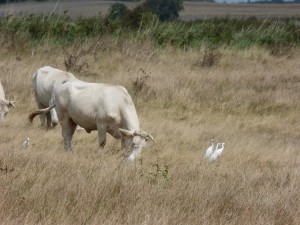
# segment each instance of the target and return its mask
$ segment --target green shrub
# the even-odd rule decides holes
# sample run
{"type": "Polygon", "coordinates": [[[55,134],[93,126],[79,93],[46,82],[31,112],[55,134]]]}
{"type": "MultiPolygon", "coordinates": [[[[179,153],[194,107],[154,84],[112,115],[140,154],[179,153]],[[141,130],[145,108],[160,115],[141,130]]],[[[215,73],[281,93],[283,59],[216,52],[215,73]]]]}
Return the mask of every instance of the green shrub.
{"type": "Polygon", "coordinates": [[[126,5],[125,5],[121,3],[114,3],[110,8],[107,15],[107,19],[112,20],[120,20],[124,18],[128,10],[126,5]]]}
{"type": "Polygon", "coordinates": [[[141,5],[147,10],[148,10],[157,15],[161,22],[162,21],[171,21],[176,19],[179,17],[179,13],[182,9],[183,11],[183,1],[181,0],[145,0],[145,2],[141,5]]]}
{"type": "Polygon", "coordinates": [[[275,55],[280,55],[289,50],[280,51],[280,46],[287,49],[300,44],[300,28],[295,25],[292,20],[279,21],[263,20],[264,21],[253,18],[245,19],[216,19],[200,20],[186,23],[178,21],[168,22],[160,22],[158,17],[150,11],[141,6],[131,10],[127,10],[123,19],[112,20],[98,16],[90,18],[82,18],[73,22],[66,14],[45,16],[43,15],[32,15],[21,17],[8,16],[4,18],[0,18],[0,39],[2,43],[13,43],[10,45],[15,46],[19,36],[24,41],[25,39],[34,44],[37,44],[45,41],[60,44],[69,44],[94,37],[108,34],[115,37],[130,38],[134,38],[143,41],[150,41],[161,47],[169,45],[181,48],[197,48],[201,46],[213,47],[222,46],[226,46],[236,48],[248,48],[255,45],[267,48],[275,55]]]}

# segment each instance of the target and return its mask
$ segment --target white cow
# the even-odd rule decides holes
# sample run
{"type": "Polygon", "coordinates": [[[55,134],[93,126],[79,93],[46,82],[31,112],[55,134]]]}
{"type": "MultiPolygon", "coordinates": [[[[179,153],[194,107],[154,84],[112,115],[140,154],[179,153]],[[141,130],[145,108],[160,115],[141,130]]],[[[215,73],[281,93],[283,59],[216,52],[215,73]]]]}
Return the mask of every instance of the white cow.
{"type": "MultiPolygon", "coordinates": [[[[76,78],[72,73],[66,72],[49,66],[45,66],[37,70],[37,72],[33,75],[32,80],[32,84],[35,96],[36,101],[39,109],[42,109],[54,104],[54,99],[53,92],[55,85],[62,83],[68,80],[75,80],[76,78]]],[[[40,117],[41,125],[45,127],[45,121],[47,116],[47,125],[49,129],[52,125],[53,127],[57,125],[58,121],[57,115],[54,107],[50,112],[45,115],[41,113],[40,117]]]]}
{"type": "MultiPolygon", "coordinates": [[[[55,88],[54,92],[55,98],[55,107],[59,121],[62,127],[62,135],[64,139],[64,146],[65,150],[72,150],[71,142],[76,126],[77,125],[81,126],[89,133],[94,130],[98,130],[99,148],[103,148],[106,142],[106,134],[107,132],[117,139],[121,139],[122,148],[128,149],[132,152],[128,159],[133,160],[141,151],[145,145],[146,141],[150,139],[154,141],[153,137],[145,132],[140,130],[140,125],[136,110],[132,100],[126,89],[124,87],[111,85],[102,83],[88,83],[78,80],[68,81],[63,84],[58,84],[55,88]]],[[[37,111],[30,114],[29,119],[32,121],[35,116],[40,114],[49,112],[54,105],[46,109],[37,111]]]]}
{"type": "Polygon", "coordinates": [[[9,108],[14,108],[15,106],[15,101],[11,101],[7,100],[6,101],[5,94],[1,81],[0,82],[0,121],[4,121],[5,117],[7,114],[9,110],[9,108]]]}

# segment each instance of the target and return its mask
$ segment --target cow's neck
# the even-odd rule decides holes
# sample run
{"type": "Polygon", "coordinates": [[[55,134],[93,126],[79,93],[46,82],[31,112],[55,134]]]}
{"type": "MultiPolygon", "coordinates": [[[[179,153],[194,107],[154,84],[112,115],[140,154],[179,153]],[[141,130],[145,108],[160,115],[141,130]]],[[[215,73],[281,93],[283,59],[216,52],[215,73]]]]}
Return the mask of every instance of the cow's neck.
{"type": "Polygon", "coordinates": [[[140,130],[140,125],[138,120],[133,120],[135,121],[127,121],[127,123],[126,123],[124,128],[130,131],[135,131],[140,130]]]}
{"type": "Polygon", "coordinates": [[[140,130],[140,125],[139,121],[135,108],[133,107],[134,108],[130,108],[122,112],[123,120],[123,127],[121,127],[130,131],[133,131],[140,130]]]}

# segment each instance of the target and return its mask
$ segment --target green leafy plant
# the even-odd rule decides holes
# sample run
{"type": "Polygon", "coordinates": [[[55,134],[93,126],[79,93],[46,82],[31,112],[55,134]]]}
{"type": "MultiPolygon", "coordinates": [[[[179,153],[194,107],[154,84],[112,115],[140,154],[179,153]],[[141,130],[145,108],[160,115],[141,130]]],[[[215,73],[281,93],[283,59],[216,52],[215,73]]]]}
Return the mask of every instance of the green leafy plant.
{"type": "Polygon", "coordinates": [[[108,13],[107,15],[107,19],[112,20],[120,20],[124,18],[128,10],[126,5],[125,5],[121,3],[114,3],[110,8],[108,13]]]}
{"type": "Polygon", "coordinates": [[[159,17],[160,21],[171,21],[177,19],[179,16],[179,12],[184,9],[183,5],[183,1],[181,0],[147,0],[143,3],[143,7],[157,15],[159,17]]]}

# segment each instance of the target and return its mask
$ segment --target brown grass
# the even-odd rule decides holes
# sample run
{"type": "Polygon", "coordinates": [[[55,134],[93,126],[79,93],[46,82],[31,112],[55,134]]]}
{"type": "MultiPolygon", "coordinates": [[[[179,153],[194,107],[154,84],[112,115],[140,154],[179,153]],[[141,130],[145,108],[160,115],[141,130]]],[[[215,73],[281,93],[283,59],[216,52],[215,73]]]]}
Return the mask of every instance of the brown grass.
{"type": "Polygon", "coordinates": [[[76,131],[73,142],[75,152],[64,152],[60,125],[50,131],[40,128],[38,118],[31,126],[27,120],[28,113],[36,108],[31,86],[31,77],[37,68],[48,65],[64,69],[64,61],[69,55],[59,49],[51,48],[46,51],[42,47],[35,50],[35,54],[0,51],[0,76],[8,98],[16,100],[16,108],[8,114],[6,122],[0,126],[0,224],[199,224],[299,224],[300,176],[299,169],[300,163],[299,148],[300,140],[299,105],[300,91],[300,49],[293,49],[288,56],[275,57],[262,49],[252,49],[245,51],[218,49],[219,57],[216,63],[209,67],[202,67],[202,61],[208,49],[185,51],[169,49],[156,51],[150,44],[136,45],[130,42],[114,43],[108,39],[103,39],[94,53],[82,55],[78,63],[87,62],[89,74],[84,70],[75,75],[80,79],[95,82],[106,82],[125,86],[133,96],[143,129],[152,134],[156,140],[155,144],[149,143],[139,159],[131,165],[126,162],[119,142],[110,137],[103,152],[98,152],[97,131],[88,134],[83,131],[76,131]],[[224,153],[216,163],[209,164],[202,158],[211,138],[226,143],[224,153]],[[134,97],[134,82],[145,73],[150,74],[139,93],[134,97]],[[21,144],[27,136],[31,139],[30,147],[21,150],[21,144]]]}

